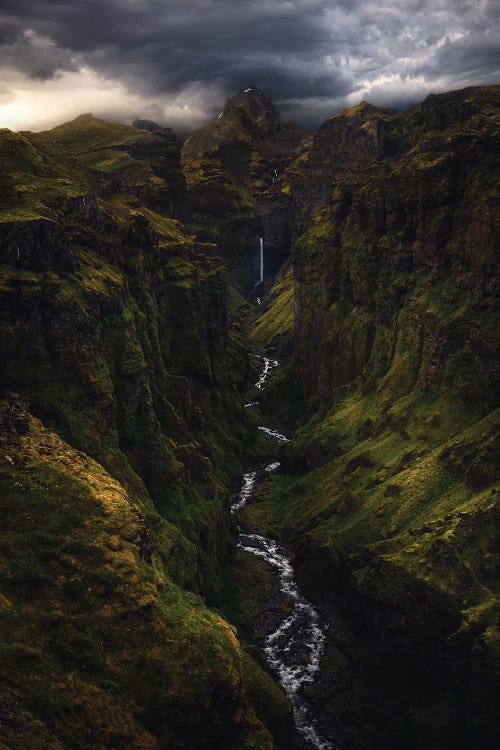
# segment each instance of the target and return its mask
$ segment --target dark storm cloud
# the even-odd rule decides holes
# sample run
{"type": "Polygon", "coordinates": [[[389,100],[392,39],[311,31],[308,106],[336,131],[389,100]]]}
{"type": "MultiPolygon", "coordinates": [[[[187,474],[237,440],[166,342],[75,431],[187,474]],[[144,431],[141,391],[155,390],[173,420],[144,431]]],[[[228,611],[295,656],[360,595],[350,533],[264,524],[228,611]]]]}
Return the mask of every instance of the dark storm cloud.
{"type": "Polygon", "coordinates": [[[123,82],[128,89],[150,99],[173,96],[197,84],[215,85],[226,95],[251,83],[272,94],[288,112],[308,123],[328,115],[334,107],[363,94],[384,104],[401,104],[419,98],[430,90],[493,81],[499,74],[498,0],[382,0],[378,2],[305,0],[81,0],[2,0],[0,15],[0,65],[42,80],[85,66],[106,77],[123,82]]]}

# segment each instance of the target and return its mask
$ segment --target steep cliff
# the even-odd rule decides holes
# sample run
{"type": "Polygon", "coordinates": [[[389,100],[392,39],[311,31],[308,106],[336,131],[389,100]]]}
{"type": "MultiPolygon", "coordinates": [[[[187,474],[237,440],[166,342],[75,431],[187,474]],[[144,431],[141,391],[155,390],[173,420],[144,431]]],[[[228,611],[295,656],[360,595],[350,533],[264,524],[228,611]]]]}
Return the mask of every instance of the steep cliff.
{"type": "MultiPolygon", "coordinates": [[[[187,182],[189,204],[188,221],[199,236],[218,243],[229,266],[241,284],[251,285],[250,272],[257,277],[257,260],[258,238],[263,232],[259,209],[261,201],[269,189],[290,163],[297,148],[307,136],[307,132],[290,122],[282,121],[271,100],[261,90],[249,87],[227,101],[219,116],[191,136],[183,146],[182,161],[187,182]]],[[[285,255],[275,259],[271,243],[267,257],[270,263],[266,278],[276,272],[289,251],[289,246],[285,255]]]]}
{"type": "MultiPolygon", "coordinates": [[[[293,239],[292,265],[295,283],[295,344],[287,382],[270,399],[288,409],[290,420],[297,417],[297,399],[302,410],[295,438],[284,453],[285,477],[273,479],[267,502],[269,516],[287,539],[295,542],[303,584],[329,608],[337,628],[338,649],[329,661],[329,678],[318,687],[349,735],[366,748],[495,748],[494,685],[498,679],[499,641],[496,619],[498,573],[496,557],[498,508],[498,322],[496,297],[498,273],[498,126],[500,87],[485,87],[431,97],[402,115],[363,103],[328,119],[269,193],[276,211],[273,229],[293,239]]],[[[278,294],[259,321],[254,335],[284,314],[285,299],[278,294]]]]}
{"type": "Polygon", "coordinates": [[[217,555],[229,542],[224,502],[227,495],[221,458],[230,443],[224,432],[240,410],[237,395],[238,367],[244,372],[244,361],[231,344],[227,326],[225,270],[213,247],[196,242],[169,213],[173,200],[182,199],[182,191],[167,186],[182,185],[178,154],[168,172],[171,141],[156,143],[157,155],[152,154],[151,136],[135,129],[103,123],[86,116],[50,132],[31,136],[37,150],[21,136],[7,136],[18,148],[40,159],[42,173],[18,171],[16,212],[5,209],[0,227],[0,258],[7,264],[2,275],[2,329],[6,356],[2,359],[0,380],[4,389],[14,389],[28,398],[35,413],[78,448],[93,456],[118,478],[141,494],[147,490],[159,511],[180,526],[201,551],[200,569],[190,568],[189,575],[208,586],[217,555]],[[153,212],[147,202],[163,207],[164,213],[153,212]],[[168,170],[161,179],[156,172],[168,170]],[[81,182],[71,179],[75,171],[81,182]],[[78,165],[70,171],[69,161],[78,165]],[[154,171],[148,159],[156,161],[154,171]]]}
{"type": "Polygon", "coordinates": [[[13,396],[1,401],[1,441],[0,512],[2,520],[0,621],[2,636],[2,679],[0,703],[0,746],[12,750],[70,748],[148,748],[272,747],[269,736],[244,703],[242,655],[231,626],[205,608],[201,599],[177,586],[183,565],[196,565],[195,556],[181,533],[163,520],[149,503],[138,504],[136,497],[86,454],[71,447],[27,412],[25,403],[13,396]]]}
{"type": "Polygon", "coordinates": [[[231,482],[239,472],[246,430],[240,396],[249,374],[247,360],[229,320],[225,268],[214,245],[198,241],[174,218],[186,198],[179,143],[169,130],[151,132],[85,117],[40,134],[0,132],[3,189],[0,198],[0,389],[0,465],[2,529],[1,602],[3,659],[0,705],[0,745],[10,749],[72,747],[272,747],[270,736],[251,709],[257,683],[270,706],[283,699],[267,674],[241,650],[229,625],[206,608],[204,601],[215,604],[220,596],[220,563],[234,542],[229,510],[231,482]]]}

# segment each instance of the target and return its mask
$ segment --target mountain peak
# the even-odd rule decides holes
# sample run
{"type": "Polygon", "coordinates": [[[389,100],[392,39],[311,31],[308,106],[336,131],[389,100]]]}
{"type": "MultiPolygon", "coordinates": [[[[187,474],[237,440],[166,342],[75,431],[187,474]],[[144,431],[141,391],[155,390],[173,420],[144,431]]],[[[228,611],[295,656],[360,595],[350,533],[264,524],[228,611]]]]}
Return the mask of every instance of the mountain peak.
{"type": "Polygon", "coordinates": [[[223,112],[226,113],[235,109],[243,110],[251,120],[265,120],[275,122],[280,119],[279,114],[273,102],[263,91],[256,87],[250,86],[241,89],[235,96],[229,98],[226,102],[223,112]]]}
{"type": "Polygon", "coordinates": [[[79,122],[92,121],[96,119],[93,114],[94,113],[83,113],[73,119],[73,122],[79,122]]]}
{"type": "Polygon", "coordinates": [[[132,123],[132,127],[139,129],[145,130],[149,132],[157,132],[165,128],[154,121],[150,120],[146,118],[136,118],[132,123]]]}

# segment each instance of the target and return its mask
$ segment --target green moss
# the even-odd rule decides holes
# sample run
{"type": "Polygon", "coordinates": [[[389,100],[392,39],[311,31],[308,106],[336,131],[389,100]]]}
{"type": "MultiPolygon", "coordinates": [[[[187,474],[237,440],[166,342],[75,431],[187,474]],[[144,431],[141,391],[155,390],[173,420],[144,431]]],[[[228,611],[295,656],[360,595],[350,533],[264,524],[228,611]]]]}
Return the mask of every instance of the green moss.
{"type": "MultiPolygon", "coordinates": [[[[296,226],[304,230],[294,245],[292,257],[296,310],[294,349],[290,370],[263,405],[281,411],[296,433],[282,453],[282,471],[268,480],[247,512],[250,523],[294,544],[298,575],[307,592],[331,610],[341,649],[327,664],[325,683],[345,684],[346,671],[352,684],[333,698],[328,708],[360,746],[444,748],[462,742],[494,748],[490,727],[492,703],[485,697],[492,676],[479,677],[479,664],[495,655],[495,647],[482,649],[495,627],[498,587],[494,579],[498,485],[493,469],[493,452],[498,449],[497,371],[493,288],[495,216],[491,212],[498,186],[491,172],[492,145],[498,133],[498,86],[435,96],[401,116],[363,104],[329,119],[284,177],[296,226]]],[[[253,324],[274,336],[269,310],[253,324]]]]}
{"type": "MultiPolygon", "coordinates": [[[[177,587],[167,574],[171,554],[178,565],[182,559],[177,530],[168,526],[150,507],[148,521],[124,489],[100,466],[47,431],[16,402],[3,405],[2,457],[9,456],[0,469],[2,527],[3,531],[0,618],[3,669],[2,706],[13,718],[2,726],[8,747],[66,747],[73,746],[154,748],[159,741],[173,743],[177,748],[202,746],[205,731],[229,747],[244,747],[260,738],[262,748],[269,745],[264,730],[243,702],[241,654],[232,630],[222,619],[205,608],[200,598],[177,587]],[[153,567],[144,556],[144,534],[150,534],[156,560],[153,567]],[[214,696],[225,696],[220,704],[214,696]]],[[[186,567],[193,564],[192,551],[184,549],[186,567]]]]}
{"type": "Polygon", "coordinates": [[[263,311],[259,311],[259,315],[250,330],[250,341],[252,345],[258,348],[276,349],[291,344],[294,331],[294,293],[293,274],[290,269],[281,280],[276,283],[266,298],[263,311]]]}

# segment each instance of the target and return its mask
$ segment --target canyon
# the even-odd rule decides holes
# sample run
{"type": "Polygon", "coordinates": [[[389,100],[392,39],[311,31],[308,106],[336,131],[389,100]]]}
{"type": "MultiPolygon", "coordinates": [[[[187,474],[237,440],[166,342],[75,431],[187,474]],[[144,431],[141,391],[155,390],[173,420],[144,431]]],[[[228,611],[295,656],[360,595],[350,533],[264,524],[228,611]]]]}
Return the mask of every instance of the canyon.
{"type": "Polygon", "coordinates": [[[498,175],[500,86],[483,86],[431,96],[403,113],[362,103],[329,117],[314,134],[283,120],[269,97],[250,86],[228,100],[218,116],[184,140],[152,122],[139,120],[132,126],[102,121],[88,114],[43,133],[0,131],[0,649],[0,749],[5,750],[205,749],[492,750],[498,746],[496,707],[500,653],[498,621],[498,175]]]}

